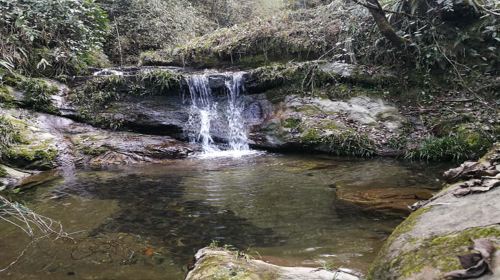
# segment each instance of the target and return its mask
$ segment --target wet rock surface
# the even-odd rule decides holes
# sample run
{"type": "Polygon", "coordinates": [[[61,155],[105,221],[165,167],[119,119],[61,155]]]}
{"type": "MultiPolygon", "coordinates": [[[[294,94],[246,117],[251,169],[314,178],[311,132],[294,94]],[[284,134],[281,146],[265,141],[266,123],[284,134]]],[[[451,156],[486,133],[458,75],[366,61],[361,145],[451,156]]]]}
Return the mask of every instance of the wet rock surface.
{"type": "Polygon", "coordinates": [[[195,258],[195,263],[192,269],[187,275],[186,280],[217,279],[246,279],[251,280],[268,279],[285,280],[283,279],[326,280],[336,279],[341,280],[356,280],[360,278],[346,270],[339,270],[331,271],[319,268],[293,267],[283,267],[274,265],[258,260],[251,259],[248,257],[237,252],[233,252],[220,248],[203,248],[196,253],[195,258]]]}
{"type": "Polygon", "coordinates": [[[2,156],[3,160],[8,166],[3,167],[6,174],[0,179],[4,188],[11,188],[15,187],[28,188],[52,179],[56,175],[51,171],[40,173],[40,171],[49,170],[56,168],[71,169],[78,165],[90,165],[96,167],[121,164],[133,164],[147,162],[161,162],[162,160],[184,158],[194,151],[190,145],[167,136],[155,136],[126,132],[117,132],[95,128],[89,125],[76,122],[66,118],[46,114],[32,112],[22,109],[0,109],[4,117],[13,124],[14,129],[19,132],[18,140],[9,147],[6,153],[2,156]]]}
{"type": "Polygon", "coordinates": [[[92,166],[101,166],[131,164],[145,162],[160,162],[161,160],[183,158],[187,157],[194,150],[188,145],[166,136],[154,136],[130,133],[126,132],[117,132],[111,133],[98,130],[93,131],[80,134],[71,137],[71,141],[76,144],[77,150],[79,153],[80,164],[88,164],[92,166]]]}
{"type": "MultiPolygon", "coordinates": [[[[463,268],[456,255],[465,255],[472,240],[483,238],[489,240],[496,249],[500,247],[500,189],[492,187],[480,192],[471,192],[466,195],[457,195],[457,190],[462,190],[465,183],[461,181],[450,185],[425,203],[394,231],[380,252],[372,266],[368,279],[442,279],[447,272],[463,268]]],[[[456,174],[467,174],[466,178],[482,178],[468,180],[479,180],[478,186],[487,187],[490,179],[484,179],[483,168],[477,168],[478,165],[499,167],[498,159],[500,150],[500,145],[496,144],[489,153],[476,163],[467,163],[456,170],[446,172],[447,178],[457,178],[456,174]],[[476,166],[473,173],[470,166],[476,166]]],[[[473,279],[497,279],[500,274],[500,255],[497,251],[491,263],[491,270],[493,274],[483,274],[473,279]]]]}

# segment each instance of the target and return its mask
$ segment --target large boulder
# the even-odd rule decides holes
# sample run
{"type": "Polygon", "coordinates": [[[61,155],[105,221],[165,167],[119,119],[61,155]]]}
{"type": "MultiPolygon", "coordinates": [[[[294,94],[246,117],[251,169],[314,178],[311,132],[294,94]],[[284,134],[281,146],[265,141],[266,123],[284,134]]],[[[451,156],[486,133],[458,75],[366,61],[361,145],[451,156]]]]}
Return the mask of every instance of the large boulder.
{"type": "Polygon", "coordinates": [[[194,266],[185,279],[188,280],[223,279],[254,280],[265,280],[269,279],[278,280],[329,280],[333,279],[342,280],[358,280],[359,278],[347,270],[339,270],[331,271],[317,268],[295,267],[285,267],[273,265],[260,260],[255,260],[243,254],[236,252],[220,248],[203,248],[196,253],[194,266]]]}
{"type": "MultiPolygon", "coordinates": [[[[443,279],[447,272],[463,269],[461,262],[464,258],[458,259],[457,255],[469,255],[469,246],[473,245],[473,241],[486,240],[492,243],[495,248],[500,248],[500,186],[500,177],[498,173],[494,176],[486,175],[478,169],[475,174],[469,172],[465,181],[458,182],[448,186],[428,201],[420,204],[421,208],[412,214],[400,225],[394,231],[380,251],[369,272],[368,279],[419,279],[424,280],[443,279]]],[[[500,145],[497,144],[479,163],[489,170],[496,170],[500,173],[500,145]]],[[[490,267],[493,274],[483,274],[473,279],[498,279],[500,275],[500,251],[497,250],[490,267]]]]}
{"type": "MultiPolygon", "coordinates": [[[[360,95],[347,98],[332,99],[327,96],[306,97],[298,95],[287,95],[282,102],[274,104],[272,112],[266,109],[262,115],[261,122],[253,126],[250,136],[256,146],[267,148],[282,149],[299,149],[343,155],[363,156],[393,154],[398,152],[391,148],[391,139],[397,138],[401,134],[403,125],[406,121],[395,106],[379,98],[366,95],[360,95]]],[[[269,108],[266,102],[260,102],[261,108],[269,108]]]]}

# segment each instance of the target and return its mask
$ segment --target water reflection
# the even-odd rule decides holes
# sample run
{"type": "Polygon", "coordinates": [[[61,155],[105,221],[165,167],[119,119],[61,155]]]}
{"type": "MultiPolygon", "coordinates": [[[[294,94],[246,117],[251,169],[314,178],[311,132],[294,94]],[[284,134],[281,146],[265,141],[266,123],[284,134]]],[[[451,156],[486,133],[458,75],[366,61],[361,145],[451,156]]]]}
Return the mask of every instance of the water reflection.
{"type": "MultiPolygon", "coordinates": [[[[444,167],[404,163],[393,160],[356,160],[336,159],[322,156],[314,157],[267,155],[238,158],[177,160],[165,165],[136,166],[111,170],[77,172],[76,179],[69,184],[59,182],[36,189],[29,204],[38,211],[59,220],[70,230],[88,230],[70,243],[41,244],[28,252],[29,258],[15,266],[7,278],[12,279],[38,279],[28,277],[42,271],[51,279],[65,279],[69,272],[92,279],[104,279],[110,275],[121,275],[119,279],[136,279],[142,272],[147,271],[149,279],[183,279],[183,268],[197,250],[218,239],[221,244],[230,244],[241,249],[250,249],[264,259],[283,265],[305,265],[318,266],[324,263],[365,271],[382,243],[399,220],[368,216],[356,211],[338,212],[334,186],[360,189],[373,187],[422,188],[437,188],[440,184],[436,180],[444,167]],[[98,252],[87,256],[87,251],[98,252]]],[[[19,250],[22,239],[14,230],[0,229],[0,260],[12,258],[11,252],[19,250]]]]}

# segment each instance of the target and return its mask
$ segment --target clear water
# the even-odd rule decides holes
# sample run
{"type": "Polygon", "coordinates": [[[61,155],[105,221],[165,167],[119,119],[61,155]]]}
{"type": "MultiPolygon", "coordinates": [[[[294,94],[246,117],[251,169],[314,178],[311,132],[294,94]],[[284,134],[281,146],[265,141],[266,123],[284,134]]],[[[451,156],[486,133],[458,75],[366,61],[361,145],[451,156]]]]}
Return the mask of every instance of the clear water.
{"type": "MultiPolygon", "coordinates": [[[[240,249],[248,250],[251,255],[280,265],[320,267],[324,265],[347,267],[364,273],[384,240],[400,220],[365,215],[355,210],[339,207],[333,184],[351,188],[393,187],[410,188],[438,188],[440,184],[437,180],[444,167],[415,164],[385,159],[351,160],[317,156],[259,154],[240,158],[223,158],[175,160],[167,164],[157,165],[133,166],[107,170],[79,170],[69,185],[62,179],[38,188],[22,196],[27,205],[38,212],[61,222],[67,232],[75,232],[72,240],[40,241],[28,248],[19,262],[6,272],[0,273],[2,279],[183,279],[187,265],[196,251],[216,240],[221,244],[230,244],[240,249]]],[[[29,241],[16,228],[0,222],[0,267],[4,267],[19,255],[29,241]]]]}

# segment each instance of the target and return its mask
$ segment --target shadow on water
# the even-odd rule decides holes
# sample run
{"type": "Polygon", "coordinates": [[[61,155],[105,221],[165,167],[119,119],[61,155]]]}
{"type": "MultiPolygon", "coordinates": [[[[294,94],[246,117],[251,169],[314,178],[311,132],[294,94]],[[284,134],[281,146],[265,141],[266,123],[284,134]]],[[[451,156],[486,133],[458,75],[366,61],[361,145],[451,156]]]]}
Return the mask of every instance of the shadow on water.
{"type": "MultiPolygon", "coordinates": [[[[413,188],[426,191],[439,189],[442,167],[384,159],[356,160],[317,156],[263,154],[235,159],[198,159],[177,160],[158,165],[128,166],[96,170],[77,170],[74,180],[53,182],[35,189],[23,196],[28,206],[37,212],[61,222],[67,232],[78,232],[72,240],[46,240],[29,249],[21,261],[1,279],[67,279],[68,275],[77,275],[78,279],[184,279],[186,266],[197,250],[208,245],[214,240],[242,249],[250,249],[250,254],[279,265],[316,267],[324,265],[350,268],[364,273],[385,239],[399,222],[399,217],[384,218],[370,215],[351,207],[344,208],[337,194],[338,190],[354,193],[374,190],[395,189],[407,190],[413,188]]],[[[13,228],[0,226],[0,267],[15,259],[28,241],[13,228]]]]}
{"type": "Polygon", "coordinates": [[[114,178],[96,183],[97,180],[90,178],[88,182],[82,182],[79,188],[66,191],[70,194],[105,200],[117,200],[120,210],[91,232],[91,236],[102,234],[119,232],[147,236],[153,244],[167,247],[178,265],[186,265],[198,249],[209,245],[212,241],[217,240],[221,244],[229,244],[237,248],[242,249],[257,246],[261,247],[274,246],[283,243],[284,239],[278,236],[269,228],[261,228],[254,225],[246,219],[239,217],[231,210],[214,207],[201,200],[191,200],[185,201],[181,199],[184,194],[185,188],[181,185],[182,178],[175,176],[164,176],[160,178],[148,179],[135,174],[129,174],[118,178],[114,178]],[[84,190],[80,194],[78,190],[84,190]]]}

